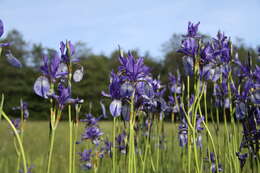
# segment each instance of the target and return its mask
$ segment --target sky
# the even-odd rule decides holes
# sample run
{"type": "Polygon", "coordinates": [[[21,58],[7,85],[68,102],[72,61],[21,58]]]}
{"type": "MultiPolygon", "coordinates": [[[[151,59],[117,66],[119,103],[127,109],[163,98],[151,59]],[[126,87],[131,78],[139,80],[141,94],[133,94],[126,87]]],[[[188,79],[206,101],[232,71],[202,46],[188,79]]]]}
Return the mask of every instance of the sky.
{"type": "Polygon", "coordinates": [[[199,32],[215,36],[218,30],[224,31],[226,35],[231,36],[234,41],[236,37],[243,38],[246,45],[254,47],[260,44],[260,0],[254,0],[177,0],[93,0],[0,0],[0,19],[3,20],[6,32],[15,29],[19,30],[23,35],[24,39],[32,43],[41,43],[47,47],[53,48],[58,50],[60,41],[65,40],[70,40],[73,42],[81,41],[87,43],[94,53],[103,53],[108,55],[120,45],[124,50],[139,49],[141,53],[149,51],[152,56],[158,59],[163,58],[162,44],[168,41],[173,33],[185,33],[187,28],[188,21],[196,23],[200,20],[199,32]]]}

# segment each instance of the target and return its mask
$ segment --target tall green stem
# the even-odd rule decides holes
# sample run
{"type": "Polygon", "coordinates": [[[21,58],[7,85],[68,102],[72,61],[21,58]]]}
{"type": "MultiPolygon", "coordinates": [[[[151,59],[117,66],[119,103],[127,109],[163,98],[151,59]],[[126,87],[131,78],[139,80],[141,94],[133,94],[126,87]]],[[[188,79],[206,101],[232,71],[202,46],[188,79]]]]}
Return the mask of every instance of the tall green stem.
{"type": "Polygon", "coordinates": [[[23,169],[25,173],[27,173],[27,166],[25,154],[22,142],[20,137],[16,129],[11,121],[2,109],[1,110],[1,114],[11,127],[13,131],[15,134],[15,136],[17,140],[21,153],[21,154],[23,161],[23,169]]]}
{"type": "Polygon", "coordinates": [[[47,173],[50,173],[51,167],[52,158],[53,154],[53,150],[55,135],[55,129],[53,129],[50,133],[50,144],[49,149],[48,160],[47,173]]]}

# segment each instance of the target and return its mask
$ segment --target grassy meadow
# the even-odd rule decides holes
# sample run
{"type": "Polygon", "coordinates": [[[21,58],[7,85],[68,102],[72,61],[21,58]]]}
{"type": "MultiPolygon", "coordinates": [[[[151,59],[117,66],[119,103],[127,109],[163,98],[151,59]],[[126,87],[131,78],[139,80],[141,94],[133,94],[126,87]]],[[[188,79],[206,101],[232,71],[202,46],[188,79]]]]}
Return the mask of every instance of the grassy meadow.
{"type": "MultiPolygon", "coordinates": [[[[164,131],[165,135],[164,142],[160,148],[160,152],[159,157],[156,152],[158,146],[155,142],[157,138],[153,134],[151,137],[151,149],[151,153],[146,164],[146,172],[176,172],[178,173],[185,172],[185,166],[183,161],[185,153],[185,148],[181,148],[179,145],[178,132],[178,123],[173,124],[168,122],[169,123],[164,123],[164,131]]],[[[32,173],[42,173],[46,172],[47,157],[48,149],[48,140],[49,125],[47,121],[40,121],[36,122],[30,122],[26,123],[24,134],[24,146],[27,157],[28,163],[34,166],[32,173]]],[[[11,173],[15,172],[17,165],[17,158],[15,150],[14,138],[10,128],[3,120],[0,124],[0,132],[1,136],[0,145],[0,173],[11,173]]],[[[53,163],[51,172],[60,173],[68,173],[68,160],[69,138],[68,123],[64,122],[60,122],[57,132],[54,147],[53,163]]],[[[218,136],[214,133],[215,129],[211,123],[210,128],[214,137],[222,166],[228,168],[228,162],[225,163],[225,150],[228,144],[224,142],[225,135],[223,125],[219,125],[221,126],[218,136]]],[[[97,170],[92,169],[88,171],[86,170],[82,170],[80,166],[79,155],[76,158],[76,172],[112,172],[112,159],[108,157],[99,160],[99,165],[97,170]]],[[[112,138],[113,123],[102,121],[99,124],[104,133],[103,138],[112,138]]],[[[120,166],[118,172],[127,172],[127,157],[123,154],[119,154],[117,160],[120,166]]],[[[204,172],[210,172],[210,163],[207,163],[206,155],[206,147],[203,147],[200,153],[201,162],[204,162],[203,167],[204,172]]],[[[91,144],[88,142],[83,142],[77,145],[77,152],[81,152],[84,148],[89,149],[91,144]]],[[[81,122],[78,132],[78,138],[80,141],[80,136],[84,129],[84,124],[81,122]]],[[[208,139],[204,131],[203,136],[203,145],[207,146],[208,139]]],[[[247,172],[251,172],[249,164],[247,162],[244,171],[247,172]]],[[[138,171],[142,169],[141,161],[138,161],[138,171]]],[[[142,142],[138,142],[141,149],[142,147],[142,142]]],[[[237,143],[239,144],[240,139],[237,139],[237,143]]],[[[240,132],[242,129],[237,128],[240,132]]]]}

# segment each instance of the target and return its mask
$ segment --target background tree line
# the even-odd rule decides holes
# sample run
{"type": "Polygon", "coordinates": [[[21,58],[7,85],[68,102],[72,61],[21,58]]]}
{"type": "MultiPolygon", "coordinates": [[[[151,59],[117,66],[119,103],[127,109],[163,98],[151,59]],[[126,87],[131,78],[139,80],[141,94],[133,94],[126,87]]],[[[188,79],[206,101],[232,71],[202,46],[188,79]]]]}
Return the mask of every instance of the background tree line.
{"type": "MultiPolygon", "coordinates": [[[[49,102],[37,96],[33,91],[33,86],[34,82],[39,75],[39,68],[42,63],[42,56],[44,53],[50,56],[59,49],[55,49],[44,47],[40,44],[36,43],[29,43],[25,40],[20,32],[16,30],[11,30],[3,42],[10,42],[11,46],[8,48],[4,48],[3,52],[0,58],[0,93],[4,93],[5,97],[5,103],[4,108],[11,116],[19,116],[19,112],[14,112],[11,107],[18,106],[21,98],[29,104],[30,119],[37,120],[46,120],[49,113],[49,102]],[[6,60],[4,52],[10,49],[14,56],[18,58],[23,63],[23,68],[19,69],[10,66],[6,60]]],[[[101,96],[101,90],[107,91],[109,83],[109,76],[112,69],[117,70],[119,52],[115,49],[109,56],[102,54],[97,54],[93,53],[86,43],[80,42],[75,43],[76,53],[75,57],[79,58],[84,68],[85,72],[83,80],[81,82],[73,84],[73,96],[84,99],[85,101],[82,107],[82,114],[90,112],[97,116],[101,114],[100,99],[105,103],[109,115],[108,106],[109,100],[101,96]]],[[[164,56],[161,60],[157,60],[151,56],[148,52],[141,56],[138,50],[130,50],[136,56],[140,56],[145,58],[145,62],[152,70],[153,77],[159,76],[163,84],[167,87],[168,79],[168,73],[171,72],[175,74],[178,68],[184,77],[184,72],[181,54],[175,51],[180,47],[182,36],[181,34],[173,34],[171,38],[167,42],[162,45],[162,49],[164,56]]],[[[253,57],[257,57],[256,50],[250,47],[246,47],[240,39],[235,44],[240,56],[246,60],[249,51],[253,57]]],[[[211,38],[208,36],[204,35],[205,40],[211,38]]],[[[165,97],[166,101],[168,92],[166,92],[165,97]]],[[[62,117],[66,120],[66,115],[62,117]]]]}

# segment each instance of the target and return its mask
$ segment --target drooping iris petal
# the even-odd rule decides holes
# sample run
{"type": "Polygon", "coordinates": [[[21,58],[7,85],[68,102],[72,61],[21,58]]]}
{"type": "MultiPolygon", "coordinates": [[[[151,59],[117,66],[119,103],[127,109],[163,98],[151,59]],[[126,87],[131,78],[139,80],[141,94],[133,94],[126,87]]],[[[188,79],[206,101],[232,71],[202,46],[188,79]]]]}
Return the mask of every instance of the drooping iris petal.
{"type": "Polygon", "coordinates": [[[236,118],[240,120],[245,118],[245,116],[247,113],[247,108],[245,104],[246,103],[241,102],[237,104],[236,107],[236,118]]]}
{"type": "Polygon", "coordinates": [[[122,108],[122,104],[121,100],[113,100],[110,105],[110,113],[111,113],[113,117],[117,117],[121,115],[122,108]]]}
{"type": "Polygon", "coordinates": [[[123,97],[130,97],[132,94],[134,90],[133,86],[128,82],[125,82],[125,83],[121,85],[120,90],[120,95],[123,97]]]}
{"type": "Polygon", "coordinates": [[[0,18],[0,38],[2,36],[4,32],[4,28],[2,20],[0,18]]]}
{"type": "Polygon", "coordinates": [[[60,63],[57,70],[56,76],[58,77],[63,76],[67,74],[68,74],[68,68],[66,64],[64,63],[60,63]]]}
{"type": "Polygon", "coordinates": [[[73,80],[76,82],[80,82],[81,81],[83,77],[83,74],[84,70],[82,66],[81,68],[76,70],[73,75],[73,80]]]}
{"type": "Polygon", "coordinates": [[[130,106],[128,104],[124,104],[122,107],[122,114],[123,118],[125,121],[129,121],[130,117],[130,106]]]}
{"type": "Polygon", "coordinates": [[[11,65],[18,68],[21,68],[22,66],[21,62],[16,58],[13,56],[11,52],[8,52],[6,55],[7,60],[10,64],[11,65]]]}
{"type": "Polygon", "coordinates": [[[39,96],[46,98],[48,98],[47,94],[48,95],[50,91],[50,84],[48,78],[44,76],[39,76],[41,77],[38,77],[34,84],[34,92],[39,96]]]}
{"type": "Polygon", "coordinates": [[[189,56],[184,56],[183,58],[183,62],[185,73],[185,74],[190,76],[193,75],[193,69],[194,63],[193,62],[193,58],[189,56]]]}

